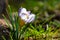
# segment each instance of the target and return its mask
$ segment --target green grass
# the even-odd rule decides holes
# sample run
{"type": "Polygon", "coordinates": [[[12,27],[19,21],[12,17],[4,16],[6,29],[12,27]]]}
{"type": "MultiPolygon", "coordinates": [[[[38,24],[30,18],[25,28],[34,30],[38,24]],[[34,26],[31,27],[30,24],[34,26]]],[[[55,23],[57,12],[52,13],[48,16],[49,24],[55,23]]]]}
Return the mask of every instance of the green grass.
{"type": "MultiPolygon", "coordinates": [[[[51,37],[58,33],[57,28],[60,28],[60,23],[59,23],[60,21],[54,20],[52,21],[52,18],[55,17],[57,15],[53,14],[48,16],[48,17],[45,17],[46,15],[45,15],[45,12],[46,12],[46,14],[48,14],[47,8],[48,10],[51,10],[54,11],[56,9],[56,5],[59,3],[57,0],[51,0],[51,1],[47,1],[47,0],[44,1],[35,1],[34,0],[32,1],[33,0],[29,1],[29,0],[26,0],[26,3],[23,3],[24,5],[21,4],[22,7],[26,7],[28,10],[32,10],[33,13],[35,13],[36,17],[35,21],[33,23],[26,24],[24,26],[22,26],[22,29],[21,26],[19,25],[19,21],[20,20],[17,12],[17,15],[14,15],[14,17],[12,16],[13,13],[12,13],[12,10],[15,10],[11,8],[10,6],[8,6],[9,8],[8,8],[8,12],[9,12],[9,18],[11,23],[8,22],[5,16],[4,17],[6,21],[7,25],[12,30],[10,31],[10,40],[21,40],[22,38],[28,38],[28,37],[39,37],[39,38],[51,37]],[[46,24],[48,24],[48,27],[47,30],[44,30],[43,26],[45,25],[47,27],[47,25],[46,24]],[[56,27],[54,27],[54,29],[51,27],[56,26],[56,27]],[[37,10],[35,10],[37,8],[37,10]],[[36,3],[36,2],[38,2],[36,3]],[[29,6],[27,7],[27,6],[29,6]],[[13,19],[13,18],[15,18],[13,19]],[[10,25],[10,24],[12,24],[10,25]],[[39,24],[37,25],[37,24],[39,24]],[[52,31],[52,30],[54,30],[52,31]]],[[[3,39],[6,39],[3,37],[3,39]]],[[[38,40],[38,39],[37,40],[38,40]]]]}

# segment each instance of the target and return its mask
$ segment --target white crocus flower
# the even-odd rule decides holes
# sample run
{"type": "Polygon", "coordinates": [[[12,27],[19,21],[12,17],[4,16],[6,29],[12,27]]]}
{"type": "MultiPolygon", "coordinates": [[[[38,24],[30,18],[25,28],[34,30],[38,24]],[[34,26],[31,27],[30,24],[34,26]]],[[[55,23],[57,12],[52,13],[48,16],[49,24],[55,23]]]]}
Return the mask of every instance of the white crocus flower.
{"type": "Polygon", "coordinates": [[[26,10],[25,8],[21,8],[19,11],[19,17],[24,21],[26,22],[24,23],[29,23],[34,21],[35,17],[35,15],[33,14],[31,14],[31,12],[26,10]]]}

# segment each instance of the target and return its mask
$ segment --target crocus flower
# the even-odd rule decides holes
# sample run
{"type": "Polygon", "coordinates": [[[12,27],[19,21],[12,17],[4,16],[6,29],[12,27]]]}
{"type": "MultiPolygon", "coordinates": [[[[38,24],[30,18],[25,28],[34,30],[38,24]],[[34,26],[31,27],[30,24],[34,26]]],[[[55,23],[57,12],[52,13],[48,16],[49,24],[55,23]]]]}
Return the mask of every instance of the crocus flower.
{"type": "Polygon", "coordinates": [[[20,7],[19,12],[18,14],[20,18],[24,21],[26,22],[24,23],[29,23],[34,21],[35,17],[35,14],[33,14],[29,11],[26,10],[26,8],[21,8],[20,7]]]}

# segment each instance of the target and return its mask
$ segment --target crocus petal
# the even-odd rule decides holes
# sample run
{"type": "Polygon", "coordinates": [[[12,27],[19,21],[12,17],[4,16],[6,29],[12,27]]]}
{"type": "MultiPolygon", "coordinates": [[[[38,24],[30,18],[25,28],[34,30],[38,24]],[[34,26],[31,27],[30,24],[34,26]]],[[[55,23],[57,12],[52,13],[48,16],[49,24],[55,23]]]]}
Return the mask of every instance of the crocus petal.
{"type": "Polygon", "coordinates": [[[24,8],[20,8],[18,12],[18,13],[20,17],[20,13],[21,15],[23,11],[24,14],[26,11],[26,9],[24,8]]]}
{"type": "Polygon", "coordinates": [[[20,16],[22,20],[26,21],[27,20],[27,16],[26,15],[22,15],[20,16]]]}
{"type": "Polygon", "coordinates": [[[24,8],[20,8],[18,11],[18,15],[22,12],[27,10],[24,8]]]}
{"type": "Polygon", "coordinates": [[[22,14],[30,15],[30,11],[28,11],[24,8],[21,8],[19,14],[19,16],[24,15],[22,14]]]}
{"type": "Polygon", "coordinates": [[[22,8],[18,11],[20,11],[18,15],[19,15],[20,18],[24,21],[26,22],[24,23],[29,23],[34,21],[35,17],[35,15],[31,13],[31,12],[26,10],[26,8],[22,8]]]}
{"type": "Polygon", "coordinates": [[[22,7],[21,12],[25,12],[23,13],[27,12],[25,8],[23,8],[22,7]]]}
{"type": "Polygon", "coordinates": [[[32,13],[29,17],[29,19],[27,19],[26,23],[29,23],[34,21],[35,17],[34,13],[33,15],[32,13]]]}

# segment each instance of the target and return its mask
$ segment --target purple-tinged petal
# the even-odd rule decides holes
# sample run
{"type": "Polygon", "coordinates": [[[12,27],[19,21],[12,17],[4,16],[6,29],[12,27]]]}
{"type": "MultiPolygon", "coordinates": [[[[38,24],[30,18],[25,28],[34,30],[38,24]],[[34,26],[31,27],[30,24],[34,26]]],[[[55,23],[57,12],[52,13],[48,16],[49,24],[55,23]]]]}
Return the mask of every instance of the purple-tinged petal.
{"type": "Polygon", "coordinates": [[[32,13],[29,17],[29,19],[27,19],[26,23],[29,23],[34,21],[35,17],[34,13],[33,15],[32,13]]]}

